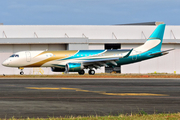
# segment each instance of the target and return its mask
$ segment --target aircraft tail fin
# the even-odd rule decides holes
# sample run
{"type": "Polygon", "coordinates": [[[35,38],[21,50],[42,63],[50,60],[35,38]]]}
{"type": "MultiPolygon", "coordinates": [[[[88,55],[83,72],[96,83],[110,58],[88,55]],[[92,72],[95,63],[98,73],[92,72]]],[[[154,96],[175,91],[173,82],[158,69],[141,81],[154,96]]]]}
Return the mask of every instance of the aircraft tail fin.
{"type": "Polygon", "coordinates": [[[157,26],[157,27],[147,40],[147,41],[156,40],[160,40],[160,43],[156,46],[151,49],[151,51],[161,51],[161,48],[163,40],[164,32],[165,28],[165,24],[161,24],[157,26]]]}
{"type": "Polygon", "coordinates": [[[157,26],[157,27],[147,40],[144,44],[134,49],[134,53],[136,51],[141,51],[141,53],[146,52],[148,51],[152,53],[161,52],[161,48],[164,34],[165,26],[165,24],[161,24],[157,26]]]}

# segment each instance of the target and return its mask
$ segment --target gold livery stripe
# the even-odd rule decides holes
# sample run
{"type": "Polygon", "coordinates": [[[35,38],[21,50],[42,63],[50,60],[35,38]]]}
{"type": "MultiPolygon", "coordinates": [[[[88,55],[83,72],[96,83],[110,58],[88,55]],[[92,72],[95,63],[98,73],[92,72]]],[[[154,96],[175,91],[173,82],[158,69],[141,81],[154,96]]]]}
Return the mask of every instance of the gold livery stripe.
{"type": "Polygon", "coordinates": [[[34,64],[30,64],[26,66],[23,67],[39,67],[48,62],[55,60],[62,59],[68,57],[70,56],[68,55],[75,55],[73,54],[77,53],[77,49],[76,51],[45,51],[39,54],[33,58],[32,58],[31,62],[32,61],[33,62],[33,59],[34,59],[41,55],[49,53],[53,54],[53,56],[44,60],[37,62],[33,63],[34,64]],[[68,56],[65,56],[66,55],[68,56]]]}

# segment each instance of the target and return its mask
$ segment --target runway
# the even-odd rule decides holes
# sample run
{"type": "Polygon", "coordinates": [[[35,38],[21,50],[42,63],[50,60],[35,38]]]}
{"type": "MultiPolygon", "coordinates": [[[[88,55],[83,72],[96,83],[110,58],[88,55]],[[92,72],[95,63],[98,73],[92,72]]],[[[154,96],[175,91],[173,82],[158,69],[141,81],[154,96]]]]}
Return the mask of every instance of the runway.
{"type": "Polygon", "coordinates": [[[176,112],[180,112],[180,79],[0,79],[0,118],[9,118],[14,117],[18,118],[25,117],[43,117],[45,118],[50,117],[71,116],[71,115],[75,116],[104,115],[117,115],[122,113],[126,114],[137,113],[142,110],[149,114],[158,113],[176,112]]]}

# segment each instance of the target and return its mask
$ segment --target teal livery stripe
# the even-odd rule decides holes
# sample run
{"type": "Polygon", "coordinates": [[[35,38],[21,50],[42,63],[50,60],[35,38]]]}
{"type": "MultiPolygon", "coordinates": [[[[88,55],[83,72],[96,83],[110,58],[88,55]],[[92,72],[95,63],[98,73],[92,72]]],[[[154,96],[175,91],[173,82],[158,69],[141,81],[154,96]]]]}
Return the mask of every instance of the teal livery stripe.
{"type": "MultiPolygon", "coordinates": [[[[61,59],[62,60],[66,60],[79,58],[86,57],[94,55],[96,55],[104,53],[106,50],[80,50],[80,51],[72,56],[71,56],[67,58],[61,59]]],[[[60,60],[59,59],[59,61],[60,61],[60,60]]]]}

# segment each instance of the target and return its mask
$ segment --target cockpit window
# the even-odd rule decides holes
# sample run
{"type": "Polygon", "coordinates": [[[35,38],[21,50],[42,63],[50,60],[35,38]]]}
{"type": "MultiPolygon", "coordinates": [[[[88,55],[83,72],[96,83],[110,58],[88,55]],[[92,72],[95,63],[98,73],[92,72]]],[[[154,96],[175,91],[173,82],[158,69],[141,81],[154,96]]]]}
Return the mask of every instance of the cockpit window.
{"type": "Polygon", "coordinates": [[[14,54],[9,57],[19,57],[19,55],[18,54],[14,54]]]}
{"type": "Polygon", "coordinates": [[[15,55],[14,54],[9,57],[14,57],[15,55]]]}

